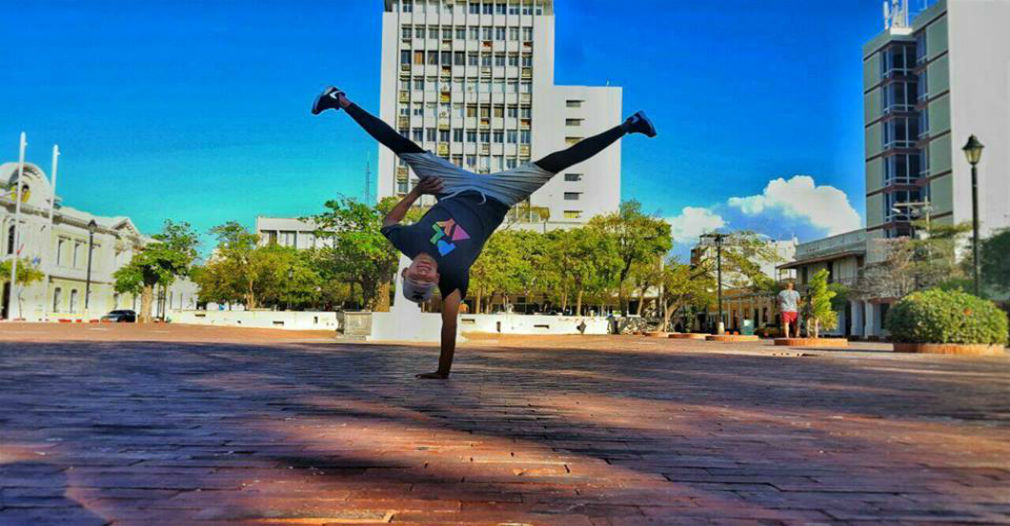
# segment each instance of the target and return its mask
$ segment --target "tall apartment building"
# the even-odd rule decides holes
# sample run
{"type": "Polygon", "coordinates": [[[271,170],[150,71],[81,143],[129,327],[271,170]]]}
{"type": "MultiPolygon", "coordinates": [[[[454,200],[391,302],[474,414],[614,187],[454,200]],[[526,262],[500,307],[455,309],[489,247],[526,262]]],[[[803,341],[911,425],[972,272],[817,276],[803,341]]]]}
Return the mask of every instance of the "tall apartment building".
{"type": "Polygon", "coordinates": [[[1010,3],[1003,0],[939,0],[909,21],[907,1],[895,0],[885,6],[885,30],[863,46],[867,238],[910,235],[910,207],[902,204],[930,202],[932,219],[946,225],[972,220],[970,167],[960,150],[972,133],[987,145],[979,165],[979,212],[982,235],[1010,225],[1010,81],[1010,3]]]}
{"type": "MultiPolygon", "coordinates": [[[[939,0],[909,20],[908,4],[901,0],[885,3],[885,30],[863,46],[866,183],[866,228],[798,245],[795,260],[779,267],[797,270],[800,290],[817,269],[828,269],[830,281],[853,285],[864,265],[881,260],[877,239],[912,235],[911,211],[925,212],[924,205],[928,203],[931,221],[947,225],[972,221],[971,170],[961,149],[973,133],[986,145],[978,168],[980,235],[984,237],[997,229],[1010,227],[1010,33],[1006,29],[1010,16],[1010,3],[1003,0],[939,0]]],[[[882,333],[888,307],[896,298],[851,299],[839,315],[839,334],[878,338],[882,333]]]]}
{"type": "MultiPolygon", "coordinates": [[[[418,144],[457,165],[478,174],[488,174],[534,160],[621,122],[621,89],[617,87],[554,86],[554,16],[552,0],[385,0],[382,33],[380,117],[418,144]]],[[[527,204],[536,210],[547,209],[551,224],[582,224],[594,215],[616,211],[620,201],[620,146],[619,142],[595,157],[560,174],[535,193],[527,204]]],[[[416,176],[387,149],[379,147],[377,182],[378,197],[405,195],[416,181],[416,176]]]]}

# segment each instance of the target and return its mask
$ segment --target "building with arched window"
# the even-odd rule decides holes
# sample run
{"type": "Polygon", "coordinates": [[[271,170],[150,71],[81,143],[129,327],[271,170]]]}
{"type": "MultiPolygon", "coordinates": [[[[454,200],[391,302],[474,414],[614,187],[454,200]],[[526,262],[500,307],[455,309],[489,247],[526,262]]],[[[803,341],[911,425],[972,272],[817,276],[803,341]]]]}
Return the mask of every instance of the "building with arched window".
{"type": "MultiPolygon", "coordinates": [[[[128,217],[120,216],[111,217],[99,216],[62,205],[60,197],[54,194],[45,173],[37,165],[25,163],[22,176],[20,222],[15,237],[15,213],[18,185],[18,163],[8,162],[0,165],[0,261],[8,261],[17,256],[20,265],[27,264],[41,272],[45,277],[24,287],[18,287],[14,305],[9,305],[9,275],[2,276],[2,317],[38,321],[96,319],[113,309],[140,309],[140,298],[129,294],[115,294],[113,272],[129,263],[134,253],[152,240],[140,232],[128,217]],[[89,280],[88,265],[89,249],[91,254],[90,283],[90,298],[85,298],[89,280]],[[95,224],[93,238],[88,226],[93,220],[95,224]],[[52,224],[48,219],[52,207],[52,224]]],[[[153,314],[158,315],[167,311],[195,308],[197,295],[196,285],[187,280],[179,280],[166,291],[158,293],[153,314]]]]}

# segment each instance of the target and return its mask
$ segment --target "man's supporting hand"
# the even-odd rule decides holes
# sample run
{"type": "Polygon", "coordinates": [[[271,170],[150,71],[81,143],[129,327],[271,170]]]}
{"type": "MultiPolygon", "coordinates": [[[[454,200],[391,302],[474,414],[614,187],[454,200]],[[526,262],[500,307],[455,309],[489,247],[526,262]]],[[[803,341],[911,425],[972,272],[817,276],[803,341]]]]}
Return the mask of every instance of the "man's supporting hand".
{"type": "Polygon", "coordinates": [[[443,187],[443,182],[441,178],[433,176],[429,176],[421,179],[414,189],[421,195],[436,195],[442,193],[443,187]]]}

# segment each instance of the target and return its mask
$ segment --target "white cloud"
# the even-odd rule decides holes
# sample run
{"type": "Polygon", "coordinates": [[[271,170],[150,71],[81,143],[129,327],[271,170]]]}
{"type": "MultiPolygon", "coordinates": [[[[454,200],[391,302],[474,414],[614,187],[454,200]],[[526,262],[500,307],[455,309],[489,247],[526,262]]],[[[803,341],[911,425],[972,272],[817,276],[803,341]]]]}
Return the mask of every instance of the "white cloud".
{"type": "Polygon", "coordinates": [[[708,208],[687,206],[683,208],[680,215],[667,219],[671,226],[672,235],[675,243],[682,244],[693,244],[697,242],[700,235],[722,227],[726,224],[722,217],[708,208]]]}
{"type": "Polygon", "coordinates": [[[813,226],[824,230],[827,235],[833,235],[857,229],[861,226],[860,216],[851,205],[845,193],[837,188],[827,185],[817,186],[811,176],[796,175],[789,179],[779,178],[770,181],[761,194],[742,197],[732,197],[727,202],[730,207],[737,208],[744,214],[750,216],[779,211],[786,218],[804,219],[813,226]]]}

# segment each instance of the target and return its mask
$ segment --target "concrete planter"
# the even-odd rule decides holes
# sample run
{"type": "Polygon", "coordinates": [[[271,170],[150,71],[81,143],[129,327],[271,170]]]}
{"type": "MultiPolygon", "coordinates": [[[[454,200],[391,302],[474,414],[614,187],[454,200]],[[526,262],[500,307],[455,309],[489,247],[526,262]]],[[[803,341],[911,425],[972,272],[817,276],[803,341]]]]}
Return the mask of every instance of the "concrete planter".
{"type": "Polygon", "coordinates": [[[702,333],[672,333],[668,335],[668,338],[675,339],[688,339],[703,340],[709,335],[702,333]]]}
{"type": "Polygon", "coordinates": [[[848,340],[843,338],[776,338],[773,345],[780,346],[817,347],[845,348],[848,347],[848,340]]]}
{"type": "Polygon", "coordinates": [[[945,344],[923,343],[893,343],[893,350],[897,352],[921,353],[944,354],[975,355],[1002,355],[1006,353],[1005,348],[1001,345],[977,344],[945,344]]]}
{"type": "Polygon", "coordinates": [[[668,333],[664,331],[654,331],[646,333],[649,337],[666,338],[668,337],[669,333],[668,333]]]}
{"type": "Polygon", "coordinates": [[[708,341],[725,342],[752,342],[761,340],[757,335],[734,335],[724,334],[722,335],[707,335],[705,339],[708,341]]]}

